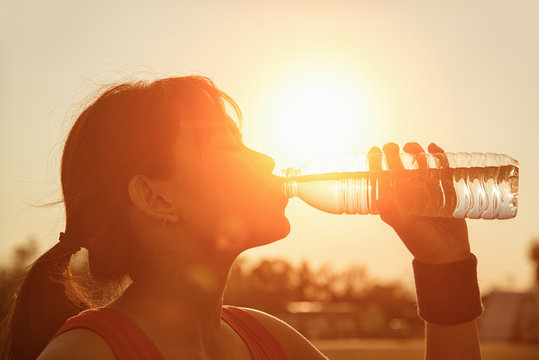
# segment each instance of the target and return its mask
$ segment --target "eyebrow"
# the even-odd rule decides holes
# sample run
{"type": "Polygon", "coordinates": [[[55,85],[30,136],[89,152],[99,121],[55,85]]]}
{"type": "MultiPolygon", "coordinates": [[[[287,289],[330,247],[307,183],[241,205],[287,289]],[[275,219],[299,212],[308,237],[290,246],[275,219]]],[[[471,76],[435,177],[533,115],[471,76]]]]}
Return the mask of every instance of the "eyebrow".
{"type": "Polygon", "coordinates": [[[213,121],[209,122],[193,121],[185,121],[180,124],[180,129],[186,129],[208,131],[226,131],[230,132],[239,143],[243,143],[243,134],[236,123],[230,118],[230,121],[213,121]]]}

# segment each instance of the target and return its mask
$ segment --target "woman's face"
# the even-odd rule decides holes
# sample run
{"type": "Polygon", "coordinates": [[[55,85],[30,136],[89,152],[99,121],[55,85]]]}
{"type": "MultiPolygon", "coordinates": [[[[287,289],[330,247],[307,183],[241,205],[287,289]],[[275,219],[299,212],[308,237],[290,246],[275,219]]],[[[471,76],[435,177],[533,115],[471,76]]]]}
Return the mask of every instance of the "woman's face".
{"type": "Polygon", "coordinates": [[[182,219],[183,224],[192,235],[213,241],[217,247],[243,251],[249,248],[269,243],[285,237],[290,232],[290,225],[284,214],[287,198],[283,195],[281,179],[273,174],[274,162],[271,157],[248,148],[242,142],[238,126],[228,117],[219,124],[205,128],[201,140],[197,141],[193,130],[186,130],[180,133],[175,150],[178,160],[178,166],[173,178],[179,189],[175,204],[182,219]]]}

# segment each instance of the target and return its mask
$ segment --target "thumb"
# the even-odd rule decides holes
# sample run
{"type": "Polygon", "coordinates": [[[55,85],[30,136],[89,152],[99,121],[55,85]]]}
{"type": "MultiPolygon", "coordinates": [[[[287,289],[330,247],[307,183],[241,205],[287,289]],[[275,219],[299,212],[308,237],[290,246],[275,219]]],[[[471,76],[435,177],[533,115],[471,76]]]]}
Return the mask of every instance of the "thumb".
{"type": "Polygon", "coordinates": [[[376,206],[380,215],[380,217],[383,221],[389,225],[394,228],[398,227],[402,222],[402,217],[400,213],[397,205],[395,201],[391,199],[388,198],[384,199],[380,199],[376,201],[376,206]]]}

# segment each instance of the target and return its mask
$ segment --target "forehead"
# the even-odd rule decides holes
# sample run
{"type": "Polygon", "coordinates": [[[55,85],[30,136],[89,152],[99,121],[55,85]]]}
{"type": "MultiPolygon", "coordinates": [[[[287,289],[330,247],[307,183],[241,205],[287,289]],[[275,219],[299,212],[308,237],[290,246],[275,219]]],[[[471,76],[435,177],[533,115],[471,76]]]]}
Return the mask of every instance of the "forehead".
{"type": "Polygon", "coordinates": [[[241,131],[237,123],[230,116],[226,116],[218,120],[186,121],[180,123],[179,133],[177,137],[175,149],[179,151],[180,154],[189,154],[194,155],[204,149],[211,146],[218,135],[230,135],[240,142],[242,136],[241,131]]]}
{"type": "Polygon", "coordinates": [[[232,119],[215,122],[197,122],[193,121],[180,127],[180,130],[173,148],[174,172],[176,175],[181,177],[182,181],[192,181],[196,179],[203,173],[222,163],[223,157],[226,153],[218,145],[222,138],[221,134],[228,134],[225,136],[232,136],[239,142],[241,142],[241,132],[237,124],[232,119]]]}
{"type": "Polygon", "coordinates": [[[180,124],[180,135],[191,136],[199,136],[203,138],[206,134],[209,136],[217,132],[230,132],[235,135],[241,135],[241,132],[237,123],[229,116],[225,116],[224,118],[216,120],[204,121],[185,121],[180,124]]]}

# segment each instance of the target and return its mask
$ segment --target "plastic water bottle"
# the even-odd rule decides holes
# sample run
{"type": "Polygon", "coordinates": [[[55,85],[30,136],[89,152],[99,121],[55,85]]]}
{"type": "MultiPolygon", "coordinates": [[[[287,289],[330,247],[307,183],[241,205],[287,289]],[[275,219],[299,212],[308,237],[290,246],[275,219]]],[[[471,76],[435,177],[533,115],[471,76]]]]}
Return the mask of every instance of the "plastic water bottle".
{"type": "Polygon", "coordinates": [[[519,162],[505,154],[483,153],[454,153],[434,154],[424,153],[416,155],[400,153],[403,169],[393,170],[388,168],[386,159],[381,154],[373,155],[347,153],[336,156],[326,156],[314,160],[299,169],[290,168],[281,170],[280,174],[284,179],[284,194],[290,198],[297,196],[315,208],[334,214],[377,214],[376,199],[391,197],[399,191],[406,191],[409,199],[404,211],[411,215],[435,217],[506,219],[515,217],[517,213],[519,171],[519,162]],[[381,168],[372,171],[368,164],[373,161],[373,156],[378,156],[378,162],[382,162],[381,168]]]}

